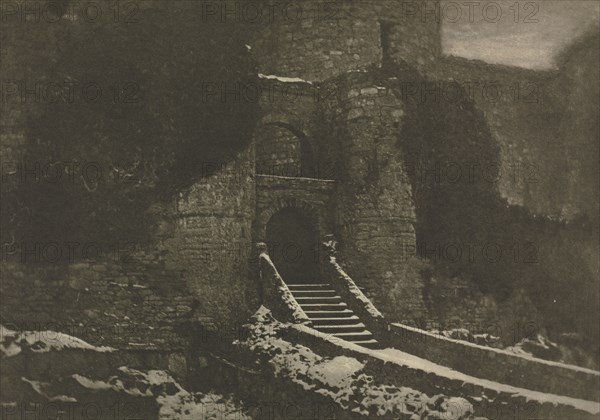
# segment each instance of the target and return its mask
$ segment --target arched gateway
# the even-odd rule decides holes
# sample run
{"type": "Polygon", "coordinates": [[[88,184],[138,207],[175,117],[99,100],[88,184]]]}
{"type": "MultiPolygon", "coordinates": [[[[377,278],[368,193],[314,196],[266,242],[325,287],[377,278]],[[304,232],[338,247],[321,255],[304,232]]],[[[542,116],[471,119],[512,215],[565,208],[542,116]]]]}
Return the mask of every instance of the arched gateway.
{"type": "Polygon", "coordinates": [[[286,283],[317,283],[319,279],[318,253],[319,249],[317,226],[313,220],[299,209],[292,207],[286,207],[273,214],[266,226],[266,241],[269,253],[279,273],[286,283]]]}

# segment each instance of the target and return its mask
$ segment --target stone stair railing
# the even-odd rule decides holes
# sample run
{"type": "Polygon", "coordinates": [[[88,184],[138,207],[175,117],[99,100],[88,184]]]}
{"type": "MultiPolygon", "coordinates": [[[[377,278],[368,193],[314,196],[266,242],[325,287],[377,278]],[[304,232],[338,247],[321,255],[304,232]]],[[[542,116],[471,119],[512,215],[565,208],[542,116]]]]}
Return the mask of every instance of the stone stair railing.
{"type": "Polygon", "coordinates": [[[386,322],[382,314],[364,294],[352,279],[342,268],[337,262],[336,251],[336,242],[331,235],[327,235],[322,245],[323,257],[321,261],[321,274],[323,281],[332,285],[348,305],[359,317],[376,336],[387,330],[386,322]]]}
{"type": "Polygon", "coordinates": [[[311,321],[296,300],[278,272],[268,254],[266,243],[258,243],[256,247],[258,255],[260,284],[261,286],[263,303],[272,310],[275,315],[288,322],[310,325],[311,321]]]}

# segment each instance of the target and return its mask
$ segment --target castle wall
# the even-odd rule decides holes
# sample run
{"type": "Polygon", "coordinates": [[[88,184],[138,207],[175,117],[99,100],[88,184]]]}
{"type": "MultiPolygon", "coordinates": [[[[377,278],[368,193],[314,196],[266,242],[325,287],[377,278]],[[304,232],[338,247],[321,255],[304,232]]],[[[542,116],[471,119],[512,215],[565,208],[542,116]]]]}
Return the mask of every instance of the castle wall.
{"type": "Polygon", "coordinates": [[[446,327],[452,324],[477,329],[484,325],[497,325],[507,343],[517,339],[506,334],[514,325],[525,324],[558,340],[561,331],[578,331],[580,343],[596,342],[598,325],[591,315],[598,295],[597,224],[598,122],[594,114],[598,108],[597,62],[597,38],[589,37],[560,61],[560,69],[542,72],[497,65],[454,57],[441,57],[422,66],[402,59],[391,42],[387,44],[386,55],[392,57],[389,76],[396,76],[401,98],[417,106],[418,111],[406,112],[406,121],[428,118],[417,130],[406,134],[417,138],[408,157],[409,168],[423,184],[416,193],[418,250],[432,266],[433,275],[424,275],[426,300],[430,317],[446,327]],[[466,255],[468,246],[473,243],[500,249],[503,261],[475,257],[471,261],[466,255]],[[462,255],[443,254],[445,247],[457,246],[462,255]],[[432,195],[423,204],[423,193],[432,195]],[[475,272],[474,281],[463,281],[475,272]],[[435,224],[427,214],[432,213],[435,224]]]}
{"type": "MultiPolygon", "coordinates": [[[[190,294],[199,299],[199,315],[230,326],[257,306],[255,285],[249,281],[249,256],[257,202],[260,215],[290,199],[281,190],[255,198],[255,162],[271,175],[298,175],[300,133],[315,153],[316,177],[338,180],[336,215],[323,215],[324,234],[332,224],[339,240],[343,265],[386,314],[406,320],[423,316],[422,284],[409,259],[415,252],[418,221],[414,202],[416,193],[407,177],[407,166],[416,156],[407,156],[397,142],[407,140],[404,123],[420,115],[410,114],[402,95],[395,95],[363,71],[394,63],[415,69],[418,77],[399,78],[394,85],[409,84],[404,93],[427,108],[447,111],[443,101],[459,116],[439,115],[452,124],[463,125],[452,138],[472,152],[482,152],[474,163],[491,170],[484,182],[508,203],[538,215],[560,217],[570,221],[582,215],[598,220],[598,119],[597,48],[583,48],[566,58],[558,72],[536,72],[440,56],[439,28],[434,19],[408,13],[397,1],[318,1],[295,4],[275,14],[272,21],[256,23],[249,44],[261,74],[303,78],[323,85],[265,79],[277,88],[262,88],[260,104],[262,118],[256,141],[264,137],[263,149],[245,148],[229,163],[215,168],[216,162],[206,162],[206,177],[182,191],[165,212],[162,236],[149,245],[149,256],[160,246],[165,269],[150,264],[132,269],[96,262],[66,267],[47,283],[21,266],[9,265],[2,276],[8,279],[1,298],[19,296],[8,305],[24,317],[36,307],[50,319],[76,318],[81,311],[105,324],[111,321],[98,311],[112,304],[135,325],[147,316],[166,330],[139,329],[155,343],[168,345],[173,338],[171,321],[189,309],[190,294]],[[445,91],[436,82],[455,80],[471,94],[475,110],[458,111],[451,91],[445,91]],[[477,132],[488,130],[499,149],[500,163],[488,158],[486,147],[476,145],[477,132]],[[48,297],[61,295],[86,301],[84,306],[69,307],[69,301],[50,309],[48,297]],[[177,295],[153,300],[154,292],[147,289],[172,284],[177,295]],[[33,284],[33,294],[20,309],[18,303],[23,296],[22,284],[33,284]],[[68,279],[82,275],[83,288],[68,279]],[[292,173],[270,170],[271,166],[288,168],[292,173]],[[177,308],[163,318],[163,307],[177,308]],[[144,310],[132,304],[145,301],[144,310]],[[94,273],[88,283],[86,269],[94,273]],[[458,135],[474,134],[464,141],[458,135]],[[137,278],[147,272],[150,279],[137,278]]],[[[27,87],[50,80],[45,67],[60,57],[60,40],[71,33],[68,24],[35,23],[30,24],[3,22],[0,41],[0,69],[3,75],[0,147],[2,163],[19,161],[24,153],[28,120],[34,121],[48,103],[31,94],[24,104],[4,81],[27,81],[27,87]]],[[[514,226],[520,246],[532,239],[549,274],[534,278],[532,270],[517,266],[506,270],[507,277],[535,279],[536,289],[578,277],[578,290],[588,290],[584,305],[593,307],[598,288],[580,287],[597,270],[597,241],[563,229],[548,233],[548,226],[535,226],[524,233],[514,226]],[[569,264],[582,271],[575,276],[569,264]]],[[[515,221],[509,218],[489,219],[478,225],[463,215],[462,203],[474,203],[480,190],[458,197],[453,189],[438,204],[447,220],[460,216],[466,240],[496,232],[515,221]]],[[[290,192],[293,198],[323,207],[330,206],[329,186],[312,191],[304,184],[293,185],[290,192]]],[[[11,212],[6,210],[8,186],[3,181],[3,226],[11,226],[11,212]]],[[[575,314],[569,321],[593,332],[593,320],[575,314]]],[[[579,292],[565,297],[564,307],[581,305],[579,292]]],[[[554,302],[536,303],[545,308],[544,319],[550,319],[554,302]]],[[[471,308],[467,308],[467,317],[490,319],[471,308]]],[[[461,313],[440,309],[440,317],[460,317],[461,313]]],[[[436,156],[442,165],[448,163],[449,153],[436,156]]],[[[3,229],[3,246],[12,240],[3,229]]],[[[488,265],[488,273],[499,273],[497,266],[488,265]]],[[[451,293],[458,289],[443,285],[451,293]]]]}
{"type": "MultiPolygon", "coordinates": [[[[25,265],[18,262],[20,256],[2,263],[0,290],[2,296],[2,322],[6,327],[21,330],[48,330],[71,335],[81,338],[93,344],[111,346],[121,349],[154,349],[176,351],[187,351],[187,339],[185,322],[191,310],[193,296],[189,294],[181,270],[166,270],[164,263],[155,252],[131,252],[126,263],[115,259],[103,260],[91,259],[66,266],[54,265],[25,265]]],[[[206,327],[211,326],[212,320],[205,317],[206,327]]]]}
{"type": "Polygon", "coordinates": [[[597,340],[597,325],[592,312],[598,295],[597,216],[591,210],[598,202],[594,192],[597,150],[596,119],[590,116],[594,109],[594,77],[587,78],[593,70],[593,58],[580,51],[581,60],[574,60],[569,71],[535,72],[449,57],[442,58],[426,77],[409,73],[407,77],[399,76],[398,85],[405,83],[404,97],[419,105],[420,111],[415,115],[407,113],[408,118],[430,118],[414,133],[419,139],[408,159],[426,187],[416,191],[419,252],[431,263],[433,275],[426,275],[424,279],[430,317],[445,325],[461,319],[464,326],[498,325],[508,343],[515,339],[504,334],[518,324],[529,324],[537,332],[546,333],[558,341],[563,331],[577,331],[579,343],[586,347],[597,340]],[[490,259],[475,251],[472,259],[466,255],[469,244],[498,250],[497,257],[490,259]],[[467,288],[456,287],[462,277],[473,276],[467,288]],[[456,246],[460,255],[443,252],[456,246]],[[579,105],[569,105],[567,98],[576,98],[579,105]],[[475,298],[478,289],[484,291],[483,299],[475,298]],[[480,299],[481,304],[471,307],[473,299],[480,299]],[[463,173],[454,181],[458,167],[463,173]],[[423,203],[423,193],[432,195],[423,203]],[[444,298],[445,293],[455,295],[452,299],[444,298]],[[470,180],[468,168],[474,169],[470,180]],[[506,316],[507,311],[517,315],[506,316]]]}
{"type": "MultiPolygon", "coordinates": [[[[416,70],[421,77],[403,77],[399,82],[405,86],[404,94],[434,108],[445,102],[449,107],[465,99],[472,101],[483,113],[494,138],[501,150],[498,176],[491,180],[500,194],[511,204],[521,206],[537,214],[570,220],[577,215],[585,214],[594,219],[597,212],[597,195],[593,174],[597,167],[590,156],[597,157],[597,142],[590,140],[597,138],[598,127],[590,113],[597,109],[597,79],[593,73],[598,64],[597,38],[587,36],[587,46],[580,46],[575,53],[562,60],[559,70],[537,71],[487,63],[481,61],[441,55],[438,29],[433,23],[429,20],[413,19],[403,22],[388,20],[382,28],[384,43],[384,61],[416,70]],[[458,88],[447,82],[456,82],[466,91],[461,95],[457,95],[458,88]],[[590,153],[577,154],[576,150],[585,150],[590,153]]],[[[482,161],[474,163],[484,166],[491,162],[482,161]]]]}

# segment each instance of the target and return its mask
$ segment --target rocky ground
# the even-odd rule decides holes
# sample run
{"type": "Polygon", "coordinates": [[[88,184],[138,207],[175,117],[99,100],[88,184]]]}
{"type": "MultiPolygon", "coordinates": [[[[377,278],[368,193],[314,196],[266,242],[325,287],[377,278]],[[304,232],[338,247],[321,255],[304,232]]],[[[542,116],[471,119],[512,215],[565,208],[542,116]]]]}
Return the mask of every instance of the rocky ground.
{"type": "Polygon", "coordinates": [[[0,352],[2,365],[0,395],[2,419],[38,419],[51,418],[78,419],[83,418],[106,419],[158,419],[162,420],[189,419],[248,419],[241,405],[226,397],[213,393],[188,392],[167,372],[161,370],[139,369],[140,361],[107,347],[95,347],[75,337],[51,331],[34,331],[16,332],[1,326],[0,352]]]}

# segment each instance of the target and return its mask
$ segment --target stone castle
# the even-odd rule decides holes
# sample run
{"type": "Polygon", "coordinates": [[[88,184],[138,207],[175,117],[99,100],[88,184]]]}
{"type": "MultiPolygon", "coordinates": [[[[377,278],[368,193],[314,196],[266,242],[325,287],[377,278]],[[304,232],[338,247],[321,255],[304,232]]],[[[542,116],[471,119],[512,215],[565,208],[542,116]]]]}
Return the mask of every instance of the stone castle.
{"type": "MultiPolygon", "coordinates": [[[[226,163],[203,162],[210,174],[179,192],[162,211],[167,215],[153,247],[135,253],[130,261],[80,261],[48,270],[11,261],[3,266],[3,305],[11,309],[7,322],[34,322],[51,319],[59,325],[73,319],[93,329],[87,339],[126,348],[178,349],[184,345],[175,325],[193,306],[203,320],[228,328],[243,320],[261,304],[254,244],[265,242],[282,278],[290,282],[317,282],[320,275],[321,242],[334,235],[340,265],[387,318],[428,328],[471,325],[479,332],[500,321],[505,333],[510,323],[526,320],[542,330],[542,319],[596,339],[595,322],[586,311],[598,296],[597,274],[598,184],[598,123],[593,114],[598,107],[598,38],[594,34],[580,39],[558,57],[556,70],[536,71],[491,64],[443,55],[439,2],[373,1],[300,2],[249,24],[246,48],[258,68],[256,81],[245,85],[204,82],[199,101],[252,101],[261,112],[251,142],[226,163]],[[554,291],[548,299],[560,298],[568,309],[555,316],[568,324],[552,319],[553,303],[536,292],[568,280],[573,271],[580,277],[574,292],[566,295],[554,291]],[[498,292],[497,285],[509,277],[512,283],[498,292]]],[[[3,161],[18,161],[24,144],[26,118],[31,110],[24,106],[3,114],[3,161]]],[[[188,6],[198,15],[198,24],[213,25],[251,13],[243,3],[205,2],[204,7],[188,6]]],[[[28,42],[7,32],[3,44],[6,75],[18,77],[15,53],[28,42]]],[[[50,56],[56,38],[48,37],[47,44],[35,50],[40,61],[50,56]]]]}

